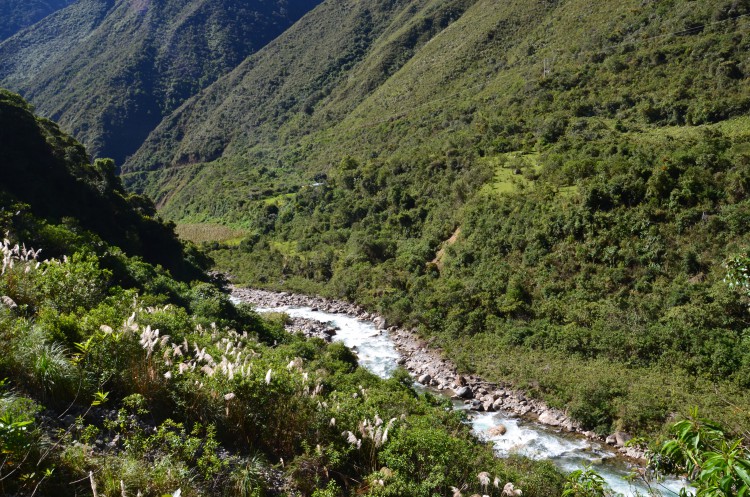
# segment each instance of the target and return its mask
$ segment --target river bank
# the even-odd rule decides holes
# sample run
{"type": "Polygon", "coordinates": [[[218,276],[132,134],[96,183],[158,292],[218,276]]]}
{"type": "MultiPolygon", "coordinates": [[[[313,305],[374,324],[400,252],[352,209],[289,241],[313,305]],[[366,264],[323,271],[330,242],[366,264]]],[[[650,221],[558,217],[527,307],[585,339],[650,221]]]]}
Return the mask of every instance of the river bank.
{"type": "MultiPolygon", "coordinates": [[[[507,384],[489,382],[476,376],[459,374],[457,367],[438,350],[432,347],[414,331],[388,325],[382,316],[369,313],[360,306],[346,302],[325,299],[320,297],[233,287],[232,296],[241,301],[251,303],[261,308],[307,307],[315,311],[352,316],[359,320],[372,322],[380,333],[388,333],[401,357],[398,363],[413,375],[420,384],[438,391],[455,399],[460,399],[470,409],[477,412],[501,412],[526,418],[561,431],[573,433],[611,445],[624,457],[643,464],[645,453],[641,448],[625,446],[631,436],[621,432],[613,433],[605,439],[590,431],[586,431],[576,422],[568,417],[565,412],[551,407],[542,401],[528,397],[525,393],[507,384]]],[[[292,332],[301,332],[307,336],[315,336],[330,340],[336,331],[324,323],[307,319],[293,318],[286,328],[292,332]]]]}

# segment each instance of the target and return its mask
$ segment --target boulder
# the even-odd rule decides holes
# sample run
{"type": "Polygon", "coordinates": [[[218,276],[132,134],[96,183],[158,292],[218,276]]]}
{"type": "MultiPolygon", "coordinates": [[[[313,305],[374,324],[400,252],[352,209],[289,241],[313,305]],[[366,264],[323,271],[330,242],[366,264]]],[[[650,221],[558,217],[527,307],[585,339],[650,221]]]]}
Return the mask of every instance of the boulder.
{"type": "Polygon", "coordinates": [[[646,457],[645,451],[635,447],[626,447],[623,452],[625,456],[635,459],[645,459],[646,457]]]}
{"type": "Polygon", "coordinates": [[[473,393],[470,388],[466,387],[467,386],[463,386],[455,390],[455,396],[459,398],[467,399],[473,397],[473,393]]]}
{"type": "Polygon", "coordinates": [[[420,376],[419,376],[418,380],[417,380],[420,384],[425,385],[429,384],[432,378],[430,374],[424,374],[420,376]]]}
{"type": "Polygon", "coordinates": [[[1,297],[0,298],[0,302],[6,307],[10,309],[14,309],[18,308],[16,303],[13,299],[8,296],[3,296],[1,297]]]}
{"type": "Polygon", "coordinates": [[[489,429],[487,432],[489,436],[500,436],[504,435],[507,431],[507,429],[503,424],[499,424],[489,429]]]}
{"type": "Polygon", "coordinates": [[[632,435],[629,434],[625,432],[618,431],[614,433],[614,435],[617,447],[618,446],[624,446],[628,441],[632,439],[632,435]]]}
{"type": "Polygon", "coordinates": [[[549,411],[545,411],[540,414],[539,418],[539,422],[546,425],[553,426],[560,426],[561,424],[560,420],[549,411]]]}

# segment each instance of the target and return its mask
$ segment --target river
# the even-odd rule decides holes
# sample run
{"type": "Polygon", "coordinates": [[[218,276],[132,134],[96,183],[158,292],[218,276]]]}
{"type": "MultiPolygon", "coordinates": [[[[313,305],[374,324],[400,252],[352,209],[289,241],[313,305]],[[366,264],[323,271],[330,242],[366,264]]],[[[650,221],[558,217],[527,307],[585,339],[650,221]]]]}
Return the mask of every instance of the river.
{"type": "MultiPolygon", "coordinates": [[[[632,481],[627,477],[632,473],[629,465],[606,445],[583,437],[567,433],[502,412],[478,412],[468,411],[468,419],[477,436],[494,444],[495,451],[499,457],[506,457],[511,454],[519,454],[535,459],[550,460],[566,473],[581,468],[585,465],[593,465],[612,490],[627,497],[648,494],[648,487],[641,481],[632,481]],[[502,423],[508,431],[502,436],[488,436],[488,430],[502,423]]],[[[386,331],[378,330],[373,322],[338,313],[329,313],[308,307],[282,306],[256,309],[260,312],[283,312],[292,317],[298,317],[330,324],[338,329],[333,340],[342,342],[357,353],[361,365],[378,376],[386,379],[397,367],[400,355],[386,331]]],[[[685,484],[684,480],[672,478],[660,483],[652,483],[652,487],[666,496],[677,496],[685,484]]],[[[455,409],[466,409],[465,405],[459,401],[454,401],[455,409]]],[[[415,388],[424,389],[421,385],[415,384],[415,388]]]]}

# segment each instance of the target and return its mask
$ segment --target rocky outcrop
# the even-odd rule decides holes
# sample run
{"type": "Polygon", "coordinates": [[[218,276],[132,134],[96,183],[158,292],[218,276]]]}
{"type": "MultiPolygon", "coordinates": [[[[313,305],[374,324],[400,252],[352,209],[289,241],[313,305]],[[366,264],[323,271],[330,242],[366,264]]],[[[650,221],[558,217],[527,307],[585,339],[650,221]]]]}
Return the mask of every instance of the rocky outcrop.
{"type": "Polygon", "coordinates": [[[605,442],[609,445],[615,446],[620,454],[633,459],[645,459],[646,455],[644,449],[638,446],[628,446],[628,442],[633,438],[629,433],[618,431],[606,437],[605,442]]]}

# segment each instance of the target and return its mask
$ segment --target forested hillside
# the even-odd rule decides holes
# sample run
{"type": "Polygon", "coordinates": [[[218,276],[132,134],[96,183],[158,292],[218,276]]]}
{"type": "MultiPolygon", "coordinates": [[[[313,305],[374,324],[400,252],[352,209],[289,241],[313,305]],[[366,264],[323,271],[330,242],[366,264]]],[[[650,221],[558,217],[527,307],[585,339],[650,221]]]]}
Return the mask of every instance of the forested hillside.
{"type": "Polygon", "coordinates": [[[360,301],[431,338],[466,368],[493,379],[511,379],[602,433],[619,427],[643,433],[658,431],[665,421],[695,405],[736,427],[747,426],[750,350],[746,330],[748,311],[744,295],[726,285],[724,260],[747,250],[749,122],[747,2],[612,2],[592,7],[591,2],[479,2],[458,3],[409,2],[384,4],[323,4],[304,19],[321,21],[315,31],[300,23],[165,120],[123,170],[126,184],[154,196],[163,214],[182,223],[228,223],[250,234],[241,244],[215,251],[218,264],[246,283],[328,294],[360,301]],[[351,51],[324,52],[320,46],[337,47],[343,37],[351,51]]]}
{"type": "Polygon", "coordinates": [[[281,33],[317,3],[300,0],[264,2],[250,1],[178,0],[135,1],[127,0],[79,0],[0,44],[0,84],[21,93],[34,104],[42,115],[56,120],[86,145],[95,157],[113,157],[119,163],[136,150],[147,135],[166,115],[281,33]]]}

